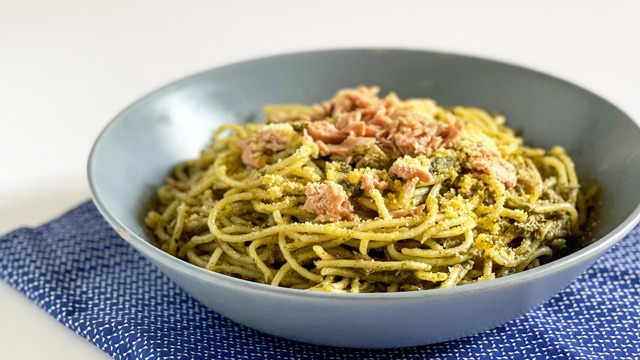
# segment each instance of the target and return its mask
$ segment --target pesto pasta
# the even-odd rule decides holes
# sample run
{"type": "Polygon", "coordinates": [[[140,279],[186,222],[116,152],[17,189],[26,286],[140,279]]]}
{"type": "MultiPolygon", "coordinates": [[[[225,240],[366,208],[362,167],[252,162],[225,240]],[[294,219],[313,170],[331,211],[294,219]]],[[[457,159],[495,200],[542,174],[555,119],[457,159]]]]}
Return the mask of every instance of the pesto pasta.
{"type": "Polygon", "coordinates": [[[597,191],[596,187],[582,193],[572,160],[559,145],[548,150],[527,147],[513,129],[506,126],[506,117],[473,107],[442,107],[430,99],[399,99],[393,92],[381,98],[377,87],[361,87],[339,90],[331,100],[314,105],[266,105],[264,124],[227,124],[217,129],[209,146],[196,158],[178,164],[157,192],[157,201],[144,220],[162,250],[200,267],[242,279],[278,286],[329,292],[388,292],[432,289],[489,280],[533,268],[554,259],[558,252],[575,242],[585,228],[597,191]]]}

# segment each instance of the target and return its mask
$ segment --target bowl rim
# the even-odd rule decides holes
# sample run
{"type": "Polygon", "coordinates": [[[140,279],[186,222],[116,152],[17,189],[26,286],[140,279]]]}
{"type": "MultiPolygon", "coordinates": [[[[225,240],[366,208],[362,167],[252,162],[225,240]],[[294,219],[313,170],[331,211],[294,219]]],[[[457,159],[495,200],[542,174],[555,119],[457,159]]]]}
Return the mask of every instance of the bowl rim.
{"type": "Polygon", "coordinates": [[[436,300],[440,298],[494,290],[528,282],[560,272],[563,268],[571,265],[588,264],[588,266],[630,232],[640,221],[640,204],[610,232],[596,239],[590,244],[574,252],[536,268],[492,280],[458,286],[417,291],[385,293],[332,293],[289,288],[254,282],[210,271],[168,254],[139,236],[116,217],[101,194],[96,182],[96,156],[105,137],[125,118],[127,114],[146,100],[159,95],[205,74],[256,62],[294,56],[328,53],[367,52],[372,54],[389,52],[402,53],[420,53],[425,55],[462,58],[467,60],[480,61],[531,73],[572,87],[589,94],[610,105],[622,114],[639,129],[640,125],[619,107],[603,97],[586,88],[552,75],[528,67],[480,56],[444,51],[415,48],[381,47],[344,47],[287,52],[245,59],[199,71],[170,82],[137,98],[111,119],[98,135],[90,151],[87,164],[87,175],[93,202],[102,215],[121,238],[138,250],[147,259],[169,265],[183,273],[198,277],[208,282],[213,282],[226,287],[243,288],[249,291],[286,297],[301,297],[307,299],[338,299],[342,300],[355,299],[382,300],[387,301],[412,299],[419,300],[426,298],[436,300]]]}

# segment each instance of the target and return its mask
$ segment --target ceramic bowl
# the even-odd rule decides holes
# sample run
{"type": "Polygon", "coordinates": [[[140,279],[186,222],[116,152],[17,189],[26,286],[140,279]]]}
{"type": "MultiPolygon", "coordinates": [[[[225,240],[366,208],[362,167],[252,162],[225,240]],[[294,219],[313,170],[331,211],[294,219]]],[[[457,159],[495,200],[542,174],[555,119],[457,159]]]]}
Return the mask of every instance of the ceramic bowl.
{"type": "Polygon", "coordinates": [[[542,73],[503,63],[466,56],[424,51],[385,49],[346,49],[288,54],[247,61],[206,71],[175,82],[141,98],[117,116],[99,136],[90,155],[88,174],[94,200],[102,214],[121,236],[191,295],[218,313],[246,326],[281,337],[317,344],[347,347],[382,348],[429,344],[467,336],[498,326],[522,315],[555,295],[634,227],[640,216],[640,129],[627,115],[601,97],[570,83],[542,73]],[[537,268],[495,280],[451,288],[415,292],[360,294],[333,294],[274,287],[242,280],[204,270],[167,254],[153,246],[143,226],[143,218],[155,189],[177,162],[198,156],[200,150],[209,142],[212,131],[223,123],[261,117],[261,106],[270,103],[315,103],[331,97],[337,89],[361,85],[380,85],[383,94],[394,90],[401,98],[430,97],[445,105],[471,105],[506,114],[510,126],[521,130],[528,144],[548,148],[556,144],[564,146],[575,162],[578,173],[585,185],[596,183],[601,187],[602,200],[596,241],[581,250],[537,268]]]}

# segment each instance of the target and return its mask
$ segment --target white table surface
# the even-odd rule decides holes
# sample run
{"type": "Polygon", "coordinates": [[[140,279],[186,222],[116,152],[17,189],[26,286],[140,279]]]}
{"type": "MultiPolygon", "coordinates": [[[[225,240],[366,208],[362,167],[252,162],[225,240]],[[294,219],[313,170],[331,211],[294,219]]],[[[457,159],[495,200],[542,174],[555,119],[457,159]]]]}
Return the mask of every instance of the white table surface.
{"type": "MultiPolygon", "coordinates": [[[[176,79],[211,67],[270,54],[320,48],[340,48],[356,46],[417,48],[456,52],[503,60],[547,72],[578,84],[612,101],[636,120],[640,119],[640,1],[531,1],[527,2],[473,1],[446,2],[400,1],[190,1],[32,1],[4,0],[0,5],[0,234],[22,226],[35,226],[52,219],[90,197],[85,168],[91,145],[103,127],[124,107],[147,92],[176,79]]],[[[108,357],[87,341],[68,330],[4,282],[0,283],[0,359],[103,359],[108,357]]]]}

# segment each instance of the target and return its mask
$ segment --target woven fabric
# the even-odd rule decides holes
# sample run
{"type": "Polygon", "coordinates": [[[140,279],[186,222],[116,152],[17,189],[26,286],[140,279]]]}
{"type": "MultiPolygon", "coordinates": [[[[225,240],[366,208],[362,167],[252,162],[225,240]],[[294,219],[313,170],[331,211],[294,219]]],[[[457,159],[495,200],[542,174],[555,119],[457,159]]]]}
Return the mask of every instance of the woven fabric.
{"type": "Polygon", "coordinates": [[[494,329],[462,339],[434,345],[409,348],[379,350],[345,349],[309,345],[274,337],[237,324],[206,308],[179,288],[117,235],[104,220],[91,202],[87,202],[42,227],[19,229],[0,238],[0,277],[17,289],[66,326],[87,339],[116,359],[247,359],[262,358],[285,359],[394,359],[440,358],[471,359],[483,358],[500,359],[539,359],[560,358],[583,359],[640,359],[639,332],[640,315],[639,282],[640,227],[636,227],[628,236],[559,294],[527,315],[494,329]]]}

